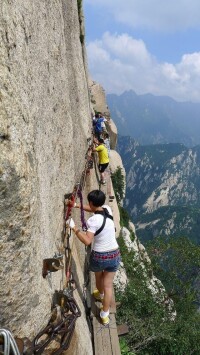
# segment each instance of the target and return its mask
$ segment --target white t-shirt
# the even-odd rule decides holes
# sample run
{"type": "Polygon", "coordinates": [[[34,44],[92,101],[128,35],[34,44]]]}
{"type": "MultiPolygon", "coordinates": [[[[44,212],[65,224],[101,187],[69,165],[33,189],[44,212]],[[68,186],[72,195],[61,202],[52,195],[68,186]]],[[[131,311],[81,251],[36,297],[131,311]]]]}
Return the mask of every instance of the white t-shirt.
{"type": "MultiPolygon", "coordinates": [[[[94,240],[92,249],[95,251],[100,252],[105,252],[113,250],[116,250],[118,247],[117,240],[116,242],[115,229],[114,222],[110,218],[106,218],[106,222],[104,227],[103,229],[98,235],[94,236],[94,240]]],[[[88,231],[94,233],[102,226],[104,217],[100,214],[94,214],[93,216],[89,218],[87,222],[88,226],[88,231]]],[[[107,205],[103,205],[102,207],[106,208],[108,211],[110,215],[112,215],[112,211],[110,207],[107,205]]]]}

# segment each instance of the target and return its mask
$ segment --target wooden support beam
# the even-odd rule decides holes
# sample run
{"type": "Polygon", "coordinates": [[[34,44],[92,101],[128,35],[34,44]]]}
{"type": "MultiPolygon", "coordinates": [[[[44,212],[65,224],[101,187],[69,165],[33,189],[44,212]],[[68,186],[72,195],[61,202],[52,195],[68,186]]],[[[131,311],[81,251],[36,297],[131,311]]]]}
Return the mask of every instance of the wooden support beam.
{"type": "Polygon", "coordinates": [[[129,333],[129,329],[127,325],[128,324],[121,324],[123,325],[118,325],[117,328],[118,336],[122,336],[128,334],[129,333]]]}

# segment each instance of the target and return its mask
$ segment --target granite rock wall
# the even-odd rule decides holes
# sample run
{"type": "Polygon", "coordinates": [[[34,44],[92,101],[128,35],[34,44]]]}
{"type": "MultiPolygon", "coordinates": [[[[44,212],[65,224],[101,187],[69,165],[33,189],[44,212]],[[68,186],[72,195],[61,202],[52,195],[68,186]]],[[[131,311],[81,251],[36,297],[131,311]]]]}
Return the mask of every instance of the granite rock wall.
{"type": "MultiPolygon", "coordinates": [[[[91,134],[91,113],[88,95],[87,66],[83,59],[84,49],[80,40],[80,27],[77,1],[61,0],[52,1],[40,0],[3,0],[0,5],[0,35],[1,39],[0,52],[0,254],[0,326],[9,328],[15,335],[33,337],[47,322],[49,318],[52,295],[55,289],[59,289],[62,276],[60,271],[43,280],[42,275],[42,259],[53,256],[57,250],[56,245],[60,242],[63,223],[63,195],[72,191],[75,183],[79,182],[85,165],[85,154],[87,150],[87,139],[91,134]]],[[[73,344],[73,354],[79,353],[86,354],[92,353],[92,346],[85,316],[77,321],[76,334],[80,341],[73,344]]],[[[75,253],[74,261],[77,257],[77,278],[82,278],[82,266],[75,253]]],[[[81,294],[77,293],[76,297],[84,315],[81,294]]],[[[88,191],[91,183],[88,182],[88,191]]]]}

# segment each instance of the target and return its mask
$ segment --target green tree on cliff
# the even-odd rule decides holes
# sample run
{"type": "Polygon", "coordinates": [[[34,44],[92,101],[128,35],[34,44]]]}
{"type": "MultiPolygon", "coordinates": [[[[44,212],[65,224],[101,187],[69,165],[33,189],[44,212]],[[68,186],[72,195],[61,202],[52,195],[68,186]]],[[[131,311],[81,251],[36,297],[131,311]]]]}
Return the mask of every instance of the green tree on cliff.
{"type": "Polygon", "coordinates": [[[129,252],[126,247],[121,236],[120,241],[122,257],[127,274],[129,282],[124,293],[118,293],[118,295],[121,305],[117,313],[118,322],[122,323],[126,322],[129,326],[129,333],[125,338],[126,345],[129,350],[136,354],[147,355],[171,355],[169,354],[179,355],[200,354],[200,315],[198,311],[198,295],[197,291],[199,282],[200,260],[200,247],[195,245],[186,238],[172,239],[157,238],[148,248],[148,253],[152,261],[153,271],[156,277],[161,280],[166,290],[168,295],[173,301],[177,316],[173,317],[173,312],[169,312],[169,307],[165,307],[165,302],[159,302],[152,294],[151,290],[146,287],[148,278],[152,272],[151,267],[144,275],[144,270],[140,264],[139,260],[135,261],[134,255],[134,251],[129,252]]]}

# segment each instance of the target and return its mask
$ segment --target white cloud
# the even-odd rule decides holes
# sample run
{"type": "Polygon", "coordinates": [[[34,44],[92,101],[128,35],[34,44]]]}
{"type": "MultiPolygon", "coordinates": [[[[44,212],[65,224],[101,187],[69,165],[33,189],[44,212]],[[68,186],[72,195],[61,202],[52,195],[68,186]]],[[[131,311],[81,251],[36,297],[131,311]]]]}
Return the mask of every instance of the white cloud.
{"type": "Polygon", "coordinates": [[[200,28],[200,0],[194,0],[190,1],[186,0],[145,0],[104,0],[85,0],[85,3],[87,3],[91,6],[99,7],[101,11],[109,12],[111,20],[114,20],[134,28],[140,28],[151,29],[161,31],[161,30],[169,32],[176,30],[181,30],[191,28],[200,28]]]}
{"type": "Polygon", "coordinates": [[[123,34],[119,36],[117,34],[113,36],[111,36],[109,32],[105,32],[102,39],[103,44],[105,47],[111,54],[112,55],[116,56],[120,59],[121,59],[127,63],[132,63],[134,59],[135,60],[140,60],[140,62],[143,61],[146,63],[150,60],[150,57],[145,45],[143,41],[141,40],[136,40],[126,34],[123,34]]]}
{"type": "Polygon", "coordinates": [[[179,63],[175,64],[165,63],[159,63],[148,51],[143,40],[137,40],[126,34],[118,35],[116,34],[112,35],[106,31],[101,40],[97,40],[88,44],[87,48],[90,72],[94,80],[100,82],[108,93],[115,93],[119,94],[126,90],[133,89],[136,93],[141,94],[149,92],[158,95],[167,95],[181,101],[200,101],[199,89],[200,85],[200,52],[184,55],[179,63]]]}

